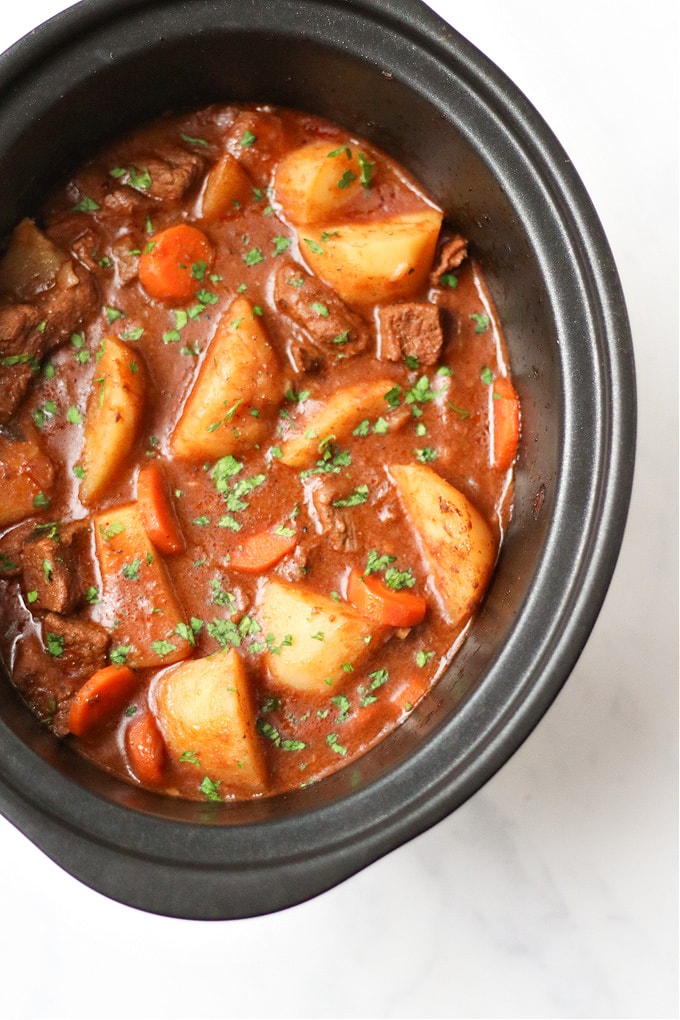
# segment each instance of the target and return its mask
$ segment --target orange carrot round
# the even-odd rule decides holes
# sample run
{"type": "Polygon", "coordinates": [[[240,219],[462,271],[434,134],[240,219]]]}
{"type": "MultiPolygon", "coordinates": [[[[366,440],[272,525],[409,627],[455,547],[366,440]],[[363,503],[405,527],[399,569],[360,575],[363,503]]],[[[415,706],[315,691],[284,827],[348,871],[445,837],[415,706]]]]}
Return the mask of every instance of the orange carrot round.
{"type": "Polygon", "coordinates": [[[147,710],[138,716],[134,716],[125,731],[125,743],[131,768],[139,780],[145,784],[156,785],[162,782],[166,753],[164,741],[152,712],[147,710]]]}
{"type": "Polygon", "coordinates": [[[228,564],[230,568],[241,572],[255,574],[264,572],[274,566],[287,555],[294,550],[297,544],[297,535],[283,535],[271,530],[265,530],[246,537],[231,552],[228,564]]]}
{"type": "Polygon", "coordinates": [[[155,547],[164,554],[183,553],[186,549],[186,542],[179,523],[163,467],[159,462],[153,461],[142,468],[139,472],[137,480],[137,501],[139,511],[146,534],[155,547]]]}
{"type": "Polygon", "coordinates": [[[68,726],[71,733],[81,737],[107,721],[123,708],[137,684],[137,678],[131,669],[125,666],[110,665],[94,673],[77,692],[70,707],[68,717],[68,726]]]}
{"type": "Polygon", "coordinates": [[[520,411],[518,395],[509,379],[505,377],[499,377],[494,381],[492,400],[493,422],[493,466],[502,472],[509,469],[516,457],[518,448],[520,429],[520,411]]]}
{"type": "Polygon", "coordinates": [[[396,590],[389,588],[375,575],[365,575],[354,568],[350,573],[347,585],[347,599],[359,612],[383,625],[398,627],[410,627],[422,622],[426,614],[427,604],[425,598],[413,592],[402,589],[396,590]]]}
{"type": "Polygon", "coordinates": [[[151,297],[164,301],[188,302],[201,287],[203,276],[212,259],[212,247],[205,233],[192,225],[183,223],[167,228],[152,237],[139,262],[139,278],[142,285],[151,297]]]}

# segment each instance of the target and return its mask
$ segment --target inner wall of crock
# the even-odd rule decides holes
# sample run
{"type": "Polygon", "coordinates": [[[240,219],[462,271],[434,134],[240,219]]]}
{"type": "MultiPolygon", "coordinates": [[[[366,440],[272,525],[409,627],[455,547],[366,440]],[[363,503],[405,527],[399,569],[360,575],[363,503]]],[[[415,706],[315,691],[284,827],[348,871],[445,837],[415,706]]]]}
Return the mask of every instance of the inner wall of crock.
{"type": "MultiPolygon", "coordinates": [[[[208,820],[251,821],[320,806],[363,788],[422,747],[478,685],[512,625],[532,581],[544,544],[557,470],[559,414],[559,370],[550,305],[537,260],[520,220],[500,185],[492,155],[470,144],[470,124],[463,133],[457,124],[456,82],[451,95],[431,104],[425,87],[416,89],[408,66],[385,59],[362,60],[344,47],[309,38],[291,38],[291,26],[254,33],[203,31],[173,41],[171,31],[161,43],[162,30],[136,25],[128,33],[74,42],[71,53],[61,52],[45,64],[40,75],[25,83],[21,102],[4,104],[0,112],[0,138],[6,138],[0,157],[0,179],[5,182],[0,213],[0,233],[4,234],[24,215],[34,214],[49,187],[110,138],[169,109],[187,108],[215,101],[259,101],[305,109],[332,118],[387,149],[421,179],[455,224],[470,240],[483,267],[505,326],[512,366],[523,403],[523,438],[517,476],[515,514],[488,599],[453,666],[403,726],[357,762],[309,790],[274,803],[241,806],[208,820]],[[122,37],[129,52],[110,60],[122,37]]],[[[89,789],[121,804],[168,817],[205,821],[199,807],[168,802],[120,783],[83,764],[18,708],[13,692],[5,690],[0,697],[0,712],[7,725],[48,764],[89,789]]],[[[400,50],[401,41],[393,39],[382,48],[400,50]]]]}

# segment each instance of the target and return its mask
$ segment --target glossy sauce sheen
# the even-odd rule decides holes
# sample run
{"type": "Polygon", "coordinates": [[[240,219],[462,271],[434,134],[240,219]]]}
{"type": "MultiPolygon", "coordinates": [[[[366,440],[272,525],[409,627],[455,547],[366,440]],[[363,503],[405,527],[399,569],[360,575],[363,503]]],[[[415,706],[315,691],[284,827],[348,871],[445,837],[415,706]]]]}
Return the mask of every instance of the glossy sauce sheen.
{"type": "MultiPolygon", "coordinates": [[[[381,356],[381,319],[374,303],[352,304],[369,336],[364,352],[311,342],[305,327],[280,310],[274,277],[285,261],[292,275],[309,272],[307,243],[288,220],[274,187],[276,168],[287,154],[320,138],[332,153],[344,147],[361,152],[372,173],[334,221],[362,224],[436,208],[408,173],[383,154],[340,128],[310,116],[268,107],[217,106],[157,121],[99,154],[51,197],[38,224],[57,247],[87,267],[96,280],[98,297],[95,310],[48,354],[5,432],[10,439],[31,436],[55,468],[48,504],[4,528],[1,594],[5,609],[1,653],[18,689],[37,715],[87,757],[127,780],[191,799],[266,796],[314,782],[362,754],[405,718],[450,662],[471,620],[450,625],[421,546],[395,488],[390,466],[424,464],[469,499],[490,526],[495,545],[500,543],[511,509],[512,464],[495,465],[491,438],[495,380],[510,376],[501,329],[478,266],[471,257],[438,276],[427,273],[423,286],[406,300],[436,306],[444,341],[434,364],[381,356]],[[260,781],[239,783],[238,773],[211,774],[188,737],[182,753],[165,739],[160,772],[140,774],[127,754],[126,730],[150,708],[162,736],[165,728],[157,699],[158,683],[176,665],[136,668],[132,693],[99,725],[79,738],[67,733],[68,709],[84,677],[69,682],[62,657],[45,648],[44,614],[27,600],[26,585],[15,569],[25,537],[56,523],[81,522],[86,530],[78,567],[81,586],[100,595],[77,603],[72,615],[101,624],[109,634],[106,663],[126,630],[119,607],[140,603],[143,579],[118,575],[115,612],[102,596],[101,566],[96,559],[92,517],[135,502],[138,470],[153,461],[161,463],[187,550],[160,557],[187,626],[165,638],[193,661],[232,647],[245,670],[252,700],[254,738],[263,764],[260,781]],[[349,571],[365,571],[370,551],[412,577],[410,591],[426,597],[426,619],[413,627],[380,627],[355,666],[312,692],[298,692],[273,682],[265,649],[285,640],[285,634],[267,635],[257,622],[263,587],[271,576],[345,604],[349,571]],[[280,399],[259,416],[257,440],[233,454],[241,466],[234,480],[260,479],[243,493],[242,508],[230,511],[215,480],[215,460],[182,461],[172,457],[171,438],[218,324],[238,296],[247,298],[275,353],[280,399]],[[122,339],[146,384],[142,422],[113,479],[93,505],[82,505],[78,473],[89,394],[97,385],[97,354],[105,337],[122,339]],[[152,236],[181,221],[197,225],[208,235],[213,255],[188,303],[150,298],[138,280],[139,258],[152,236]],[[321,436],[314,460],[303,469],[283,462],[280,452],[297,419],[327,405],[334,391],[372,382],[386,379],[400,396],[379,415],[370,414],[342,440],[321,436]],[[295,535],[294,548],[269,570],[253,574],[230,569],[229,560],[243,538],[268,528],[295,535]],[[247,173],[250,191],[219,216],[203,217],[206,175],[227,150],[247,173]],[[177,151],[191,154],[191,180],[179,198],[156,198],[142,174],[158,157],[174,163],[177,151]]],[[[323,229],[315,227],[310,240],[323,247],[323,229]]],[[[438,247],[452,234],[445,226],[438,247]]]]}

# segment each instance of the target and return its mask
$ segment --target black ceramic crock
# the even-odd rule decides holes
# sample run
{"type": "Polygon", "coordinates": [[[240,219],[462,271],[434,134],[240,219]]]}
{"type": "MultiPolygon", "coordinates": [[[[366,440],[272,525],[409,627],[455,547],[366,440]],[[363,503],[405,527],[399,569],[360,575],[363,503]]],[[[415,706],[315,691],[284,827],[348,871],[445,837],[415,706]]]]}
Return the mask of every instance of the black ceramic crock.
{"type": "Polygon", "coordinates": [[[326,890],[446,816],[479,788],[516,750],[555,698],[583,648],[605,596],[622,538],[632,479],[635,436],[635,382],[629,327],[616,269],[596,214],[572,165],[544,121],[500,70],[417,0],[84,0],[24,38],[0,59],[0,237],[38,208],[48,186],[112,136],[167,110],[220,101],[262,101],[323,114],[386,148],[420,178],[471,244],[483,266],[504,325],[524,415],[514,514],[487,600],[456,662],[400,729],[355,763],[322,782],[288,796],[242,804],[187,804],[140,791],[91,768],[43,729],[0,677],[0,805],[7,818],[73,876],[110,897],[149,911],[188,918],[236,918],[276,911],[326,890]]]}

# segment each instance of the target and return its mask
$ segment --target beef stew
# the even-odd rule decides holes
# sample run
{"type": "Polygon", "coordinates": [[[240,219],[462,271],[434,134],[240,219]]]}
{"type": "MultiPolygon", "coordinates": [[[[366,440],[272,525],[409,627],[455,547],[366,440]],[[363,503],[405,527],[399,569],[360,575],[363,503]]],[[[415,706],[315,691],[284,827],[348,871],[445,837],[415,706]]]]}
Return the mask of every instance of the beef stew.
{"type": "Polygon", "coordinates": [[[501,329],[480,268],[435,204],[395,160],[332,123],[301,113],[263,106],[221,105],[158,120],[102,151],[52,194],[38,219],[19,223],[0,262],[0,585],[7,615],[0,650],[17,690],[41,720],[90,759],[123,778],[172,795],[219,800],[275,794],[312,783],[366,751],[408,714],[450,662],[485,594],[510,513],[520,417],[501,329]]]}

